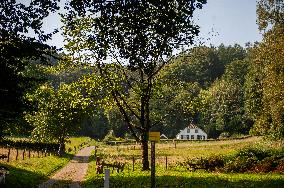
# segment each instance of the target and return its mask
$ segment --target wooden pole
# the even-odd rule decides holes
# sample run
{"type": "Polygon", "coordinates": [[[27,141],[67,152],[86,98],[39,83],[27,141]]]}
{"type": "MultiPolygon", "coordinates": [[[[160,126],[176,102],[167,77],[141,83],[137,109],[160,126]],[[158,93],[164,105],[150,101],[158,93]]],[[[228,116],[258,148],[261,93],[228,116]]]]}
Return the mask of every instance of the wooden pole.
{"type": "Polygon", "coordinates": [[[9,147],[8,153],[8,157],[7,162],[9,162],[10,156],[10,149],[9,147]]]}
{"type": "Polygon", "coordinates": [[[24,160],[25,154],[25,150],[24,148],[22,155],[22,159],[24,160]]]}
{"type": "Polygon", "coordinates": [[[31,154],[30,156],[30,149],[28,152],[28,156],[30,159],[31,154]]]}
{"type": "Polygon", "coordinates": [[[166,155],[166,170],[167,168],[168,164],[168,160],[166,155]]]}
{"type": "Polygon", "coordinates": [[[155,176],[155,142],[152,141],[151,144],[151,188],[155,188],[156,187],[155,176]]]}
{"type": "Polygon", "coordinates": [[[132,160],[133,172],[135,169],[135,159],[133,155],[132,160]]]}
{"type": "Polygon", "coordinates": [[[18,160],[18,149],[16,149],[16,160],[18,160]]]}

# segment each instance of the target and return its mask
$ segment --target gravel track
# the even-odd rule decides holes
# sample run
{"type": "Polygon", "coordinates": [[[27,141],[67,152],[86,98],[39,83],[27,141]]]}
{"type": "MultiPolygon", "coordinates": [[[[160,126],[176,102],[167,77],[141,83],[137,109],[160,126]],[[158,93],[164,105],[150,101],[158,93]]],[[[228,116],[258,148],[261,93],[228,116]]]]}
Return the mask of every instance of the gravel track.
{"type": "Polygon", "coordinates": [[[81,181],[83,181],[88,169],[88,160],[91,153],[95,148],[95,146],[89,146],[91,147],[82,148],[84,149],[80,150],[68,164],[60,170],[47,181],[43,183],[38,186],[40,188],[46,188],[61,187],[59,182],[70,182],[69,185],[70,188],[78,188],[82,187],[80,185],[81,181]]]}

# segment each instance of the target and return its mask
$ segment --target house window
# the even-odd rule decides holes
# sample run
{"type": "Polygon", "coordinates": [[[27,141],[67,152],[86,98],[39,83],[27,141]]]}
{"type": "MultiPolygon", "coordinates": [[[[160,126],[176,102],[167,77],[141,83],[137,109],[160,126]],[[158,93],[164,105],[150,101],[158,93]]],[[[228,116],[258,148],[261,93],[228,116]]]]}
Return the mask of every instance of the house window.
{"type": "Polygon", "coordinates": [[[205,136],[203,136],[203,140],[205,140],[205,136]]]}
{"type": "Polygon", "coordinates": [[[187,135],[187,140],[189,140],[189,135],[187,135]]]}
{"type": "Polygon", "coordinates": [[[195,129],[195,133],[198,133],[198,129],[195,129]]]}
{"type": "Polygon", "coordinates": [[[188,133],[190,133],[190,129],[188,127],[187,132],[188,133]]]}
{"type": "Polygon", "coordinates": [[[194,140],[194,135],[191,135],[191,139],[194,140]]]}
{"type": "Polygon", "coordinates": [[[183,135],[181,135],[181,139],[183,139],[183,135]]]}
{"type": "Polygon", "coordinates": [[[201,139],[201,135],[197,135],[197,139],[200,140],[201,139]]]}

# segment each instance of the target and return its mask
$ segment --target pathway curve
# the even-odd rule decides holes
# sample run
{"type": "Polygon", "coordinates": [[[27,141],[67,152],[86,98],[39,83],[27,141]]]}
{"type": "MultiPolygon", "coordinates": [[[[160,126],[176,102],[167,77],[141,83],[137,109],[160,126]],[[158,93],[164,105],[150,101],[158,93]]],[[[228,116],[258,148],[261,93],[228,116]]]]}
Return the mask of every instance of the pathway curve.
{"type": "Polygon", "coordinates": [[[68,182],[70,182],[69,187],[72,188],[81,188],[80,183],[84,178],[87,172],[88,166],[88,161],[90,154],[91,156],[91,151],[95,150],[95,146],[92,146],[84,148],[78,152],[70,162],[53,176],[47,181],[38,186],[40,187],[38,188],[51,188],[61,181],[68,182]]]}

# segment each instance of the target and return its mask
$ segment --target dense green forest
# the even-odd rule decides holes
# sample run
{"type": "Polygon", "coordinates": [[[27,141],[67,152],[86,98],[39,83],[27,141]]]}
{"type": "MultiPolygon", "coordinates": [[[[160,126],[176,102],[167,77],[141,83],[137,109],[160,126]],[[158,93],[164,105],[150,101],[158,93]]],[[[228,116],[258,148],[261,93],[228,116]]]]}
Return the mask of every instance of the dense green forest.
{"type": "MultiPolygon", "coordinates": [[[[239,45],[211,47],[201,46],[192,48],[179,54],[164,67],[160,73],[155,95],[151,100],[152,116],[158,123],[152,128],[172,138],[183,128],[192,122],[204,129],[210,138],[227,137],[241,135],[270,133],[270,135],[281,139],[281,124],[276,128],[274,123],[281,122],[281,116],[269,125],[266,118],[272,119],[273,114],[267,109],[272,103],[266,97],[276,98],[282,95],[277,96],[277,87],[269,88],[275,90],[274,96],[263,96],[266,88],[265,82],[269,78],[260,73],[267,67],[257,61],[259,50],[265,50],[264,43],[249,45],[245,47],[239,45]]],[[[117,137],[131,137],[120,113],[116,107],[101,101],[103,106],[98,105],[98,100],[95,105],[91,105],[91,93],[99,96],[100,100],[110,100],[103,91],[95,93],[96,84],[101,85],[96,77],[96,73],[93,68],[86,65],[77,65],[71,64],[66,60],[55,63],[51,66],[42,66],[39,70],[31,66],[25,71],[30,72],[37,72],[38,76],[45,78],[47,82],[28,93],[24,99],[31,100],[39,111],[26,115],[27,120],[36,127],[38,119],[44,118],[44,111],[50,112],[56,121],[62,116],[62,120],[73,130],[72,134],[84,135],[99,139],[103,139],[111,129],[117,137]],[[65,122],[71,118],[71,122],[65,122]]],[[[131,90],[126,87],[125,92],[136,101],[131,90]]],[[[276,59],[279,54],[275,53],[271,57],[276,59]]],[[[48,127],[48,131],[52,131],[52,127],[48,127]]],[[[281,102],[277,100],[274,105],[281,102]]],[[[55,122],[50,126],[59,124],[55,122]]],[[[32,131],[35,135],[37,129],[32,131]]],[[[127,72],[127,67],[122,68],[127,72]]],[[[275,77],[280,73],[275,72],[275,77]]],[[[59,136],[51,132],[55,137],[59,136]]]]}
{"type": "Polygon", "coordinates": [[[42,34],[41,27],[43,18],[58,10],[57,1],[44,4],[38,2],[28,8],[3,4],[1,8],[6,11],[4,15],[7,24],[1,23],[1,42],[1,69],[1,80],[0,135],[28,135],[39,141],[57,141],[63,143],[69,135],[85,135],[102,140],[111,131],[117,137],[132,138],[145,143],[148,130],[156,130],[173,139],[177,133],[192,122],[204,130],[210,138],[214,138],[247,135],[263,135],[273,139],[283,139],[284,133],[284,47],[283,5],[277,1],[259,1],[257,11],[259,28],[263,31],[263,41],[254,44],[226,46],[196,46],[172,56],[177,41],[191,47],[194,37],[198,35],[199,27],[190,22],[194,10],[201,8],[206,1],[199,0],[190,2],[182,1],[178,5],[171,1],[165,4],[161,3],[151,5],[146,3],[128,4],[129,9],[125,9],[125,4],[106,2],[99,7],[84,1],[84,7],[76,1],[71,1],[69,11],[62,18],[64,22],[63,32],[67,41],[65,53],[59,53],[44,43],[52,34],[42,34]],[[39,36],[39,40],[23,35],[29,29],[33,29],[39,36]],[[92,17],[87,13],[105,11],[103,16],[92,17]],[[165,5],[165,9],[156,8],[165,5]],[[17,10],[19,15],[12,15],[17,10]]]}

